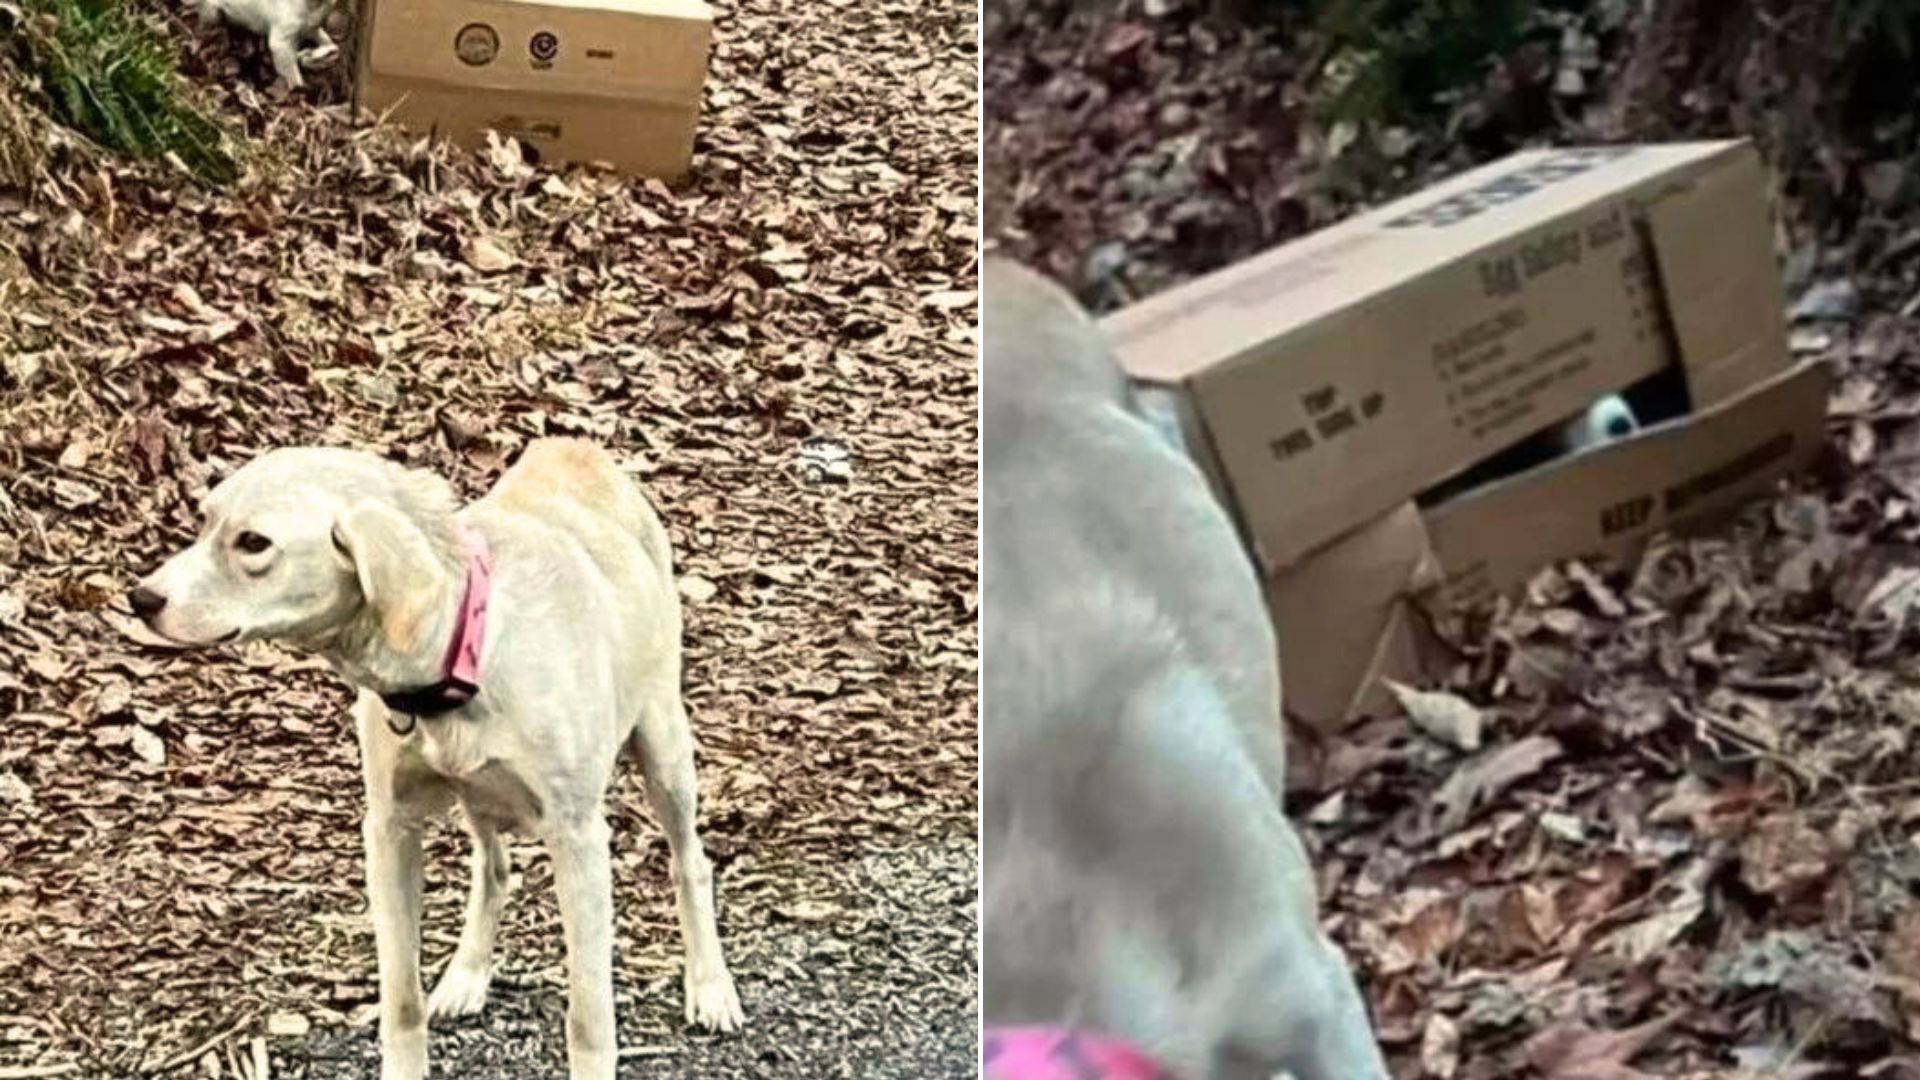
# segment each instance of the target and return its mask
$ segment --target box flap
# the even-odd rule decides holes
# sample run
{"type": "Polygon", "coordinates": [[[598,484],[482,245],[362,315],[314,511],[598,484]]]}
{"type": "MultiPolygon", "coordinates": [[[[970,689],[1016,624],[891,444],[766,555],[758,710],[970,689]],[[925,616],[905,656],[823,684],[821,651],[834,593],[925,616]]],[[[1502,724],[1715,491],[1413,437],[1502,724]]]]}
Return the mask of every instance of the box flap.
{"type": "Polygon", "coordinates": [[[1520,589],[1541,567],[1557,560],[1602,554],[1628,558],[1660,530],[1683,532],[1724,515],[1806,463],[1822,444],[1830,376],[1824,365],[1806,363],[1704,413],[1685,417],[1634,438],[1566,459],[1435,508],[1425,518],[1408,502],[1311,552],[1269,579],[1268,598],[1278,630],[1285,708],[1289,721],[1325,736],[1340,733],[1355,719],[1390,707],[1382,679],[1407,681],[1438,675],[1447,657],[1415,606],[1434,596],[1446,602],[1475,602],[1520,589]]]}
{"type": "Polygon", "coordinates": [[[1648,207],[1646,217],[1670,326],[1686,369],[1690,395],[1696,408],[1713,405],[1789,367],[1782,285],[1769,231],[1754,226],[1769,219],[1765,172],[1756,152],[1743,146],[1728,164],[1648,207]]]}
{"type": "Polygon", "coordinates": [[[1410,501],[1311,553],[1269,581],[1268,600],[1276,623],[1280,650],[1283,706],[1289,720],[1326,735],[1339,731],[1350,717],[1371,705],[1370,695],[1380,693],[1380,676],[1404,677],[1420,668],[1413,612],[1404,598],[1439,584],[1440,575],[1420,513],[1410,501]]]}
{"type": "Polygon", "coordinates": [[[1706,411],[1649,429],[1630,439],[1573,456],[1447,502],[1429,511],[1427,526],[1435,553],[1446,570],[1448,596],[1470,601],[1519,588],[1548,561],[1599,555],[1625,558],[1658,531],[1681,532],[1771,490],[1779,480],[1807,463],[1822,445],[1830,376],[1826,365],[1814,362],[1797,366],[1706,411]]]}

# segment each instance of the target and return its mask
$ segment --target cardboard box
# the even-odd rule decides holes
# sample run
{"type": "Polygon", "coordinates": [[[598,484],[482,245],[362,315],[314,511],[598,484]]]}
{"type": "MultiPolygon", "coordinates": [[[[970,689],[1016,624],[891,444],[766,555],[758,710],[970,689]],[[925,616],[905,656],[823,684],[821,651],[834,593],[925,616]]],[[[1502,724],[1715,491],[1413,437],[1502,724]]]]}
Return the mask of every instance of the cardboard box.
{"type": "Polygon", "coordinates": [[[1267,574],[1280,640],[1289,716],[1320,731],[1334,730],[1383,702],[1381,677],[1417,678],[1440,658],[1421,633],[1420,598],[1473,596],[1515,588],[1553,559],[1629,554],[1659,530],[1684,530],[1769,490],[1821,445],[1827,370],[1789,360],[1763,166],[1744,141],[1537,151],[1516,155],[1123,310],[1105,320],[1128,371],[1164,401],[1267,574]],[[1423,510],[1414,497],[1503,449],[1677,363],[1684,374],[1685,413],[1616,443],[1567,457],[1423,510]]]}
{"type": "Polygon", "coordinates": [[[702,0],[372,0],[356,78],[360,107],[414,130],[438,133],[467,146],[484,146],[488,128],[522,141],[547,160],[600,161],[636,174],[673,177],[686,171],[708,63],[712,11],[702,0]]]}

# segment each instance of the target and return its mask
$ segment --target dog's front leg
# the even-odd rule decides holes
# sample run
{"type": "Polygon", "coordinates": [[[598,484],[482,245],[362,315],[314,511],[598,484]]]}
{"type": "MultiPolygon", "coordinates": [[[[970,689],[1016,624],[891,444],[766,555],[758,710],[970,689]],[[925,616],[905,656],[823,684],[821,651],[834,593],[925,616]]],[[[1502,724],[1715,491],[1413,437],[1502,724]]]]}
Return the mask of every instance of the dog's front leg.
{"type": "Polygon", "coordinates": [[[424,1080],[427,1071],[426,1017],[419,973],[419,934],[422,882],[421,837],[419,823],[402,819],[390,809],[370,810],[363,824],[370,911],[373,920],[380,987],[379,1022],[383,1080],[424,1080]]]}
{"type": "Polygon", "coordinates": [[[598,806],[578,819],[558,823],[549,840],[565,939],[569,989],[567,1029],[570,1080],[614,1080],[617,1056],[612,971],[613,921],[609,840],[611,832],[598,806]]]}
{"type": "Polygon", "coordinates": [[[298,26],[275,26],[268,34],[269,48],[276,72],[291,90],[300,90],[304,84],[298,60],[298,48],[299,30],[298,26]]]}

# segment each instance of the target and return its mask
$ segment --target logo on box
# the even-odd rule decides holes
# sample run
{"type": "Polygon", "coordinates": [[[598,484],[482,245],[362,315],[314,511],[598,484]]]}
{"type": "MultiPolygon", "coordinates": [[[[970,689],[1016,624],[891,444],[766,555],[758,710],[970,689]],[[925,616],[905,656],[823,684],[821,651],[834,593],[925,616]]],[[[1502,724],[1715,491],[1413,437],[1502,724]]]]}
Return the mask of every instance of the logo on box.
{"type": "Polygon", "coordinates": [[[556,35],[548,31],[540,31],[531,36],[528,43],[529,54],[536,68],[549,68],[559,51],[559,42],[556,35]]]}
{"type": "Polygon", "coordinates": [[[469,23],[456,33],[455,46],[456,54],[463,63],[476,67],[491,63],[497,54],[500,45],[498,34],[491,26],[481,23],[469,23]]]}

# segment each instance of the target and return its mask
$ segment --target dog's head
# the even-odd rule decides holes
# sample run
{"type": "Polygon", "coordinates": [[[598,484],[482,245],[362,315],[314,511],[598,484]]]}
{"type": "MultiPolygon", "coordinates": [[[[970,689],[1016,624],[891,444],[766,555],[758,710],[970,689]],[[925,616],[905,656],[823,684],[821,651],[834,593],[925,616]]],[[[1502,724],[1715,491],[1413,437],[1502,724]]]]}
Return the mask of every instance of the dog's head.
{"type": "Polygon", "coordinates": [[[164,638],[198,647],[261,638],[309,642],[323,640],[371,609],[382,633],[397,648],[408,645],[453,571],[450,540],[454,495],[443,479],[359,451],[313,448],[277,449],[254,459],[213,488],[202,502],[203,525],[195,541],[141,581],[127,597],[135,613],[164,638]]]}

